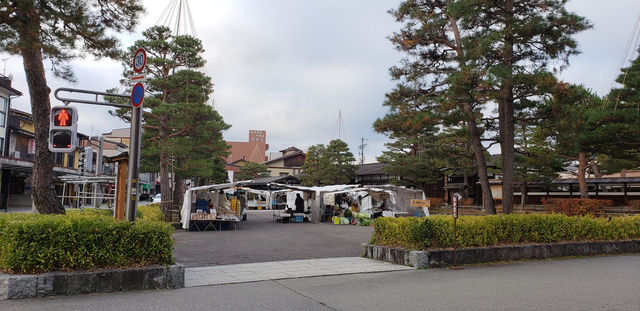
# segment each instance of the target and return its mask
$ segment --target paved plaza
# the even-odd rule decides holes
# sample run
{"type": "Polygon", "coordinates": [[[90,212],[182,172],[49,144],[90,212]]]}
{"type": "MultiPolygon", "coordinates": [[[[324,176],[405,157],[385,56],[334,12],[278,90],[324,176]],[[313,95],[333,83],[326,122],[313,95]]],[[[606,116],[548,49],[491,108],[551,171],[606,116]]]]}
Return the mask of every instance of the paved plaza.
{"type": "Polygon", "coordinates": [[[249,211],[248,220],[240,223],[237,230],[209,231],[201,232],[178,229],[174,234],[174,254],[176,261],[188,267],[198,267],[207,266],[308,259],[346,257],[359,257],[361,243],[369,242],[374,227],[368,227],[349,225],[335,225],[328,223],[282,223],[273,221],[272,211],[268,211],[249,211]]]}

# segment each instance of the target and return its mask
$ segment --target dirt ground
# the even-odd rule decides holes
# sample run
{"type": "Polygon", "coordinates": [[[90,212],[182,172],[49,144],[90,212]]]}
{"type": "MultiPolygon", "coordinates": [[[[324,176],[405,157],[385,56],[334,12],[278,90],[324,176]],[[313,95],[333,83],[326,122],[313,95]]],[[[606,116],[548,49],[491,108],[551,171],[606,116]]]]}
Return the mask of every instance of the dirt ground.
{"type": "Polygon", "coordinates": [[[369,241],[374,227],[368,227],[349,225],[335,225],[327,223],[287,223],[273,222],[272,211],[249,211],[248,220],[242,222],[235,232],[231,227],[221,231],[190,232],[178,228],[174,234],[174,254],[176,261],[189,267],[289,260],[357,256],[360,252],[360,244],[369,241]]]}

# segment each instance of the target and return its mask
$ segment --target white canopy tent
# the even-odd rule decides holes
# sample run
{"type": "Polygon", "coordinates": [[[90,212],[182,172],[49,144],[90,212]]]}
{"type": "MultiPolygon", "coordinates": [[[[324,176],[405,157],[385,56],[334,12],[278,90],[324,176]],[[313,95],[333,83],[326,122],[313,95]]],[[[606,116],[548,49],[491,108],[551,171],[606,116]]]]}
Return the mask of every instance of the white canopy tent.
{"type": "MultiPolygon", "coordinates": [[[[336,194],[347,193],[357,196],[360,195],[366,198],[361,202],[363,209],[372,210],[374,207],[371,200],[371,196],[366,196],[366,194],[372,194],[376,195],[385,194],[388,198],[389,208],[401,212],[407,212],[410,205],[410,199],[426,199],[425,193],[421,190],[410,189],[402,186],[386,185],[367,185],[363,186],[357,185],[335,185],[312,187],[297,186],[271,183],[271,185],[286,189],[296,190],[314,194],[309,197],[308,202],[311,212],[311,220],[316,222],[320,220],[324,214],[325,196],[335,196],[336,194]]],[[[428,209],[424,207],[423,211],[425,215],[429,215],[428,209]]]]}
{"type": "Polygon", "coordinates": [[[203,186],[195,187],[189,189],[185,191],[183,203],[181,210],[181,221],[183,229],[188,230],[191,216],[191,208],[192,200],[194,197],[194,193],[197,193],[197,191],[203,191],[207,190],[209,191],[222,190],[237,187],[251,183],[251,181],[240,181],[238,182],[228,183],[203,186]]]}

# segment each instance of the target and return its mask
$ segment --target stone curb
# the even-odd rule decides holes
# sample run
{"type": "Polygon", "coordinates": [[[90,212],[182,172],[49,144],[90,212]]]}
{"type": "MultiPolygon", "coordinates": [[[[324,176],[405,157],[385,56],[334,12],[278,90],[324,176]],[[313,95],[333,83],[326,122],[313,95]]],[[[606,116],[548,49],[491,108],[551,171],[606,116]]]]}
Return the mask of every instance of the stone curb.
{"type": "MultiPolygon", "coordinates": [[[[487,247],[465,248],[456,250],[457,264],[468,264],[529,259],[544,259],[569,256],[588,256],[602,254],[640,253],[640,240],[627,240],[623,241],[570,242],[487,247]]],[[[397,248],[362,243],[361,256],[368,258],[421,268],[447,266],[453,264],[453,249],[435,249],[423,251],[413,251],[397,248]]]]}
{"type": "Polygon", "coordinates": [[[92,293],[103,293],[119,291],[139,290],[143,289],[184,288],[185,272],[185,267],[181,263],[168,266],[152,266],[137,268],[101,270],[93,271],[54,272],[35,275],[13,274],[0,273],[0,300],[17,299],[65,295],[72,295],[92,293]]]}

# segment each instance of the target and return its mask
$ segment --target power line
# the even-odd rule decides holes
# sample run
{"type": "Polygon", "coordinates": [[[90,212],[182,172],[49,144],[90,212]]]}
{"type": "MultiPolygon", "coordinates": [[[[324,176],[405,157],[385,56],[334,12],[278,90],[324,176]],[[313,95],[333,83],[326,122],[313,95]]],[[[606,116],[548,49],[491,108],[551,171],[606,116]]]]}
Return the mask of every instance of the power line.
{"type": "MultiPolygon", "coordinates": [[[[638,40],[640,37],[640,13],[639,13],[632,29],[631,34],[619,63],[618,68],[623,68],[628,59],[632,59],[636,51],[636,46],[638,46],[638,40]],[[631,52],[631,56],[629,56],[630,50],[631,52]],[[635,44],[633,43],[635,38],[635,44]]],[[[618,73],[616,72],[613,77],[610,85],[609,94],[613,89],[618,73]]],[[[605,98],[603,102],[602,109],[605,108],[609,99],[605,98]]],[[[616,110],[618,103],[619,95],[615,103],[614,111],[616,110]]],[[[626,80],[626,76],[628,72],[628,67],[623,79],[626,80]]]]}
{"type": "MultiPolygon", "coordinates": [[[[185,35],[190,35],[197,38],[197,33],[194,21],[188,0],[171,0],[156,22],[157,25],[167,26],[174,31],[174,36],[185,35]]],[[[212,94],[208,94],[208,104],[214,109],[216,108],[212,94]]],[[[209,76],[205,65],[204,67],[197,69],[202,71],[207,76],[209,76]]],[[[203,91],[205,88],[203,85],[203,91]]]]}

